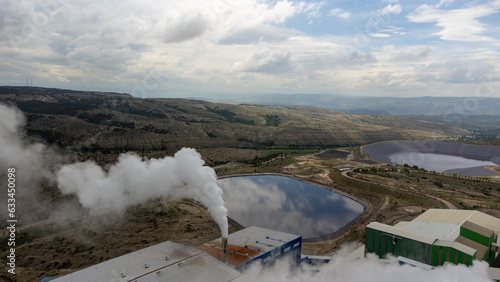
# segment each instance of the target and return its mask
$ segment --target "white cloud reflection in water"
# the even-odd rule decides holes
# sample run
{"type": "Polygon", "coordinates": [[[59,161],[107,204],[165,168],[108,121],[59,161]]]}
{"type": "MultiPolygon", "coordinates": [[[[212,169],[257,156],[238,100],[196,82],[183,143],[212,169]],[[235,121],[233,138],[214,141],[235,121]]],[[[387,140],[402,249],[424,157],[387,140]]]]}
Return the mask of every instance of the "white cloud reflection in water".
{"type": "Polygon", "coordinates": [[[496,166],[496,164],[490,161],[484,161],[449,155],[429,153],[425,153],[410,151],[403,151],[390,155],[389,157],[392,163],[401,164],[407,164],[411,166],[416,165],[429,171],[444,172],[448,170],[468,168],[484,166],[496,166]]]}
{"type": "Polygon", "coordinates": [[[338,193],[327,190],[318,186],[283,176],[264,175],[266,176],[249,176],[220,179],[218,182],[224,192],[223,196],[229,217],[246,227],[253,225],[301,235],[305,238],[319,237],[333,233],[355,218],[363,212],[363,206],[359,203],[338,193]]]}

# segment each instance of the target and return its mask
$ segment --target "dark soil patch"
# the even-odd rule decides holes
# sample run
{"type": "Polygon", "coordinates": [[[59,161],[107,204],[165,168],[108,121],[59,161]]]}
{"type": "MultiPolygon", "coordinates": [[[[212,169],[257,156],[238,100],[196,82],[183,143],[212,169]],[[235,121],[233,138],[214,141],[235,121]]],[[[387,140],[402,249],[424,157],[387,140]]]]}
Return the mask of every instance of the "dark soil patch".
{"type": "Polygon", "coordinates": [[[313,155],[320,158],[330,159],[334,158],[338,158],[343,159],[347,157],[350,153],[348,152],[336,150],[328,150],[321,153],[313,155]]]}
{"type": "Polygon", "coordinates": [[[367,164],[380,164],[380,162],[373,160],[355,160],[355,162],[357,162],[367,164]]]}

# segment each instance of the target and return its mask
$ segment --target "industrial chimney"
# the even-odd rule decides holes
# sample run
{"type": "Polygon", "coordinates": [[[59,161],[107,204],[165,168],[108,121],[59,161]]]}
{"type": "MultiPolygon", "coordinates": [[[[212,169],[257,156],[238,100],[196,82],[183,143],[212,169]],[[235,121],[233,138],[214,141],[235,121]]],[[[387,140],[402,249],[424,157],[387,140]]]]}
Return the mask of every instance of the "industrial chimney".
{"type": "Polygon", "coordinates": [[[227,261],[227,237],[222,237],[222,250],[221,261],[224,263],[228,262],[227,261]]]}

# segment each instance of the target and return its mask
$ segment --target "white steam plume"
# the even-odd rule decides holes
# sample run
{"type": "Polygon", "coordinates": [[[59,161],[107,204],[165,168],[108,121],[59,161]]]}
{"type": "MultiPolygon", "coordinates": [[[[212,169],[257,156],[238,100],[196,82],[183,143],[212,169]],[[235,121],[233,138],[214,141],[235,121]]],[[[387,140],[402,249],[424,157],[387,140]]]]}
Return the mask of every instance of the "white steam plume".
{"type": "MultiPolygon", "coordinates": [[[[37,194],[40,184],[43,179],[50,180],[50,174],[43,164],[44,157],[51,155],[51,150],[44,149],[44,145],[40,144],[31,144],[25,137],[24,130],[25,116],[21,111],[14,107],[8,106],[0,103],[0,180],[7,182],[7,173],[9,168],[15,168],[15,176],[16,218],[25,223],[38,218],[47,210],[46,207],[39,198],[37,194]]],[[[7,189],[0,194],[0,199],[2,203],[7,203],[7,189]]],[[[0,218],[7,218],[7,208],[0,208],[0,218]]],[[[4,224],[0,222],[0,227],[4,224]]]]}
{"type": "Polygon", "coordinates": [[[426,270],[408,265],[400,265],[395,261],[389,264],[381,261],[373,255],[354,261],[341,255],[335,255],[329,263],[321,266],[307,268],[291,269],[290,264],[287,260],[280,261],[270,268],[263,268],[260,264],[256,264],[244,272],[243,276],[235,280],[239,282],[254,281],[259,281],[263,282],[270,281],[296,282],[300,281],[357,282],[361,281],[408,282],[491,282],[488,273],[488,264],[485,262],[475,261],[473,266],[469,267],[462,265],[455,265],[451,264],[430,270],[426,270]]]}
{"type": "Polygon", "coordinates": [[[122,212],[129,206],[142,203],[155,198],[177,199],[192,198],[200,202],[206,206],[214,219],[220,227],[223,237],[227,237],[228,233],[227,211],[222,198],[222,190],[216,183],[217,177],[215,172],[212,168],[205,166],[200,154],[193,149],[183,148],[172,157],[167,157],[160,159],[143,160],[137,155],[130,153],[120,155],[117,163],[110,167],[108,171],[104,171],[99,165],[90,161],[63,166],[57,173],[57,180],[60,190],[67,195],[73,193],[77,195],[81,204],[86,208],[90,209],[91,213],[98,213],[110,211],[118,213],[122,212]]]}
{"type": "Polygon", "coordinates": [[[0,159],[1,173],[5,173],[7,171],[6,167],[13,167],[22,171],[22,178],[38,178],[42,172],[41,170],[41,154],[44,146],[41,144],[30,144],[24,141],[23,127],[26,120],[23,113],[16,108],[0,104],[0,159]]]}

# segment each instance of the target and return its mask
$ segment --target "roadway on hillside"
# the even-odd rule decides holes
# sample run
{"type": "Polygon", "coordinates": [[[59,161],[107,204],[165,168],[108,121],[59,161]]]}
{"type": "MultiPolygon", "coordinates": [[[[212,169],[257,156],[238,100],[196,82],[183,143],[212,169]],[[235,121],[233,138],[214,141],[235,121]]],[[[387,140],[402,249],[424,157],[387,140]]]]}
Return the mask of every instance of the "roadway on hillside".
{"type": "Polygon", "coordinates": [[[428,194],[412,190],[399,188],[397,187],[377,183],[365,180],[358,179],[350,176],[348,175],[348,171],[344,171],[340,173],[345,177],[347,177],[357,181],[374,184],[377,184],[381,186],[386,187],[390,189],[403,191],[406,192],[420,195],[432,198],[437,200],[441,202],[449,209],[457,209],[457,207],[452,203],[446,200],[433,195],[428,194]]]}

